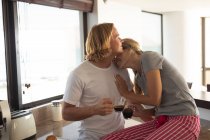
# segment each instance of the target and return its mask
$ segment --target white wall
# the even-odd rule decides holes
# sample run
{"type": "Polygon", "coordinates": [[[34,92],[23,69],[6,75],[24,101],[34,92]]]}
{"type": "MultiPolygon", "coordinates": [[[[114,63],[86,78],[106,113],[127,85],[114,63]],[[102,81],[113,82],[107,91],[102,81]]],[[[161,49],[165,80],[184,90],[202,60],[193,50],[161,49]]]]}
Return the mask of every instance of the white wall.
{"type": "Polygon", "coordinates": [[[87,14],[87,20],[88,28],[88,32],[89,32],[93,25],[98,24],[98,9],[101,9],[97,7],[99,7],[98,4],[98,0],[94,0],[93,11],[92,12],[87,14]]]}
{"type": "Polygon", "coordinates": [[[163,19],[163,37],[164,55],[169,61],[173,63],[174,66],[178,68],[179,71],[183,73],[184,69],[183,58],[184,60],[184,54],[185,52],[183,51],[184,41],[185,32],[184,31],[184,25],[183,27],[184,21],[184,16],[182,12],[178,12],[174,13],[168,13],[164,14],[163,19]]]}
{"type": "Polygon", "coordinates": [[[171,62],[172,62],[185,78],[188,81],[193,82],[193,88],[198,87],[200,87],[201,83],[201,25],[200,18],[196,13],[192,12],[172,12],[168,13],[163,14],[164,42],[163,41],[164,47],[164,56],[171,62]]]}
{"type": "Polygon", "coordinates": [[[123,4],[122,4],[119,2],[114,2],[110,0],[109,0],[105,3],[104,4],[103,0],[95,0],[94,3],[94,9],[92,13],[88,14],[88,25],[89,30],[95,24],[107,22],[111,22],[114,23],[119,33],[121,38],[128,37],[130,37],[140,42],[141,40],[141,15],[141,9],[137,7],[133,7],[123,4]],[[97,20],[95,19],[96,17],[94,16],[97,16],[97,20]],[[96,8],[97,6],[101,8],[96,8]]]}

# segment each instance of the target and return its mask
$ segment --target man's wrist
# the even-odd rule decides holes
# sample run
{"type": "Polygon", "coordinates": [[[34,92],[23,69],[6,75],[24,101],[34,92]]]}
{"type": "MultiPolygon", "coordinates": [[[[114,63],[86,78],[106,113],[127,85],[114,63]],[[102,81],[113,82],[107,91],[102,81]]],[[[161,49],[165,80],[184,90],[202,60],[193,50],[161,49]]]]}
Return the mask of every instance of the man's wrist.
{"type": "Polygon", "coordinates": [[[97,114],[96,111],[96,105],[92,106],[91,106],[87,109],[91,112],[90,113],[92,116],[97,114]]]}

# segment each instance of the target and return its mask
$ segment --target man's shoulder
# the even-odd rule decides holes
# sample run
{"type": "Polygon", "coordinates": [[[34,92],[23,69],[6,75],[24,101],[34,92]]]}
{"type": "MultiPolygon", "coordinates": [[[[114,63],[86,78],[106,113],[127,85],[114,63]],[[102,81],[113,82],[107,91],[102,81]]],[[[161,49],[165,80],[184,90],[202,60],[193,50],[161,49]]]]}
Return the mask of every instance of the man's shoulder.
{"type": "Polygon", "coordinates": [[[75,68],[73,71],[77,71],[84,70],[86,68],[90,67],[90,65],[88,61],[86,60],[81,63],[76,67],[75,68]]]}
{"type": "Polygon", "coordinates": [[[78,76],[82,74],[87,70],[88,70],[88,65],[86,61],[83,62],[73,69],[70,73],[70,75],[73,75],[71,76],[76,75],[78,76]]]}

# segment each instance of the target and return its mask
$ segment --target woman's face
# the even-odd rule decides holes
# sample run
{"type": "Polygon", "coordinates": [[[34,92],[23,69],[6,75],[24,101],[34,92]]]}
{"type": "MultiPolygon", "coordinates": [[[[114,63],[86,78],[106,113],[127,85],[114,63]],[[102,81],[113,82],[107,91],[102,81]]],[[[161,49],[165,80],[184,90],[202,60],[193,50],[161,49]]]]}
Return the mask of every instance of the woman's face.
{"type": "Polygon", "coordinates": [[[127,66],[130,54],[129,56],[129,51],[130,50],[126,49],[124,50],[123,51],[123,52],[117,55],[117,56],[114,61],[118,68],[123,68],[121,69],[125,68],[129,68],[127,66]]]}
{"type": "Polygon", "coordinates": [[[112,54],[116,55],[123,52],[122,46],[122,42],[119,36],[119,34],[116,28],[114,27],[112,31],[112,36],[110,42],[110,47],[112,51],[112,54]]]}

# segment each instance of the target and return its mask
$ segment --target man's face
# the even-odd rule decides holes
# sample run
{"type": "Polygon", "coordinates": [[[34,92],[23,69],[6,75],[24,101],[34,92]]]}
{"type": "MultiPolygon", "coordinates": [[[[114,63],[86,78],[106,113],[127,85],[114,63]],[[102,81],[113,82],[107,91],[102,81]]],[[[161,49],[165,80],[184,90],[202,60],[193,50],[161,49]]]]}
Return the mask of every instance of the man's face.
{"type": "Polygon", "coordinates": [[[110,48],[112,49],[112,53],[115,55],[116,55],[123,52],[122,48],[122,44],[121,40],[119,36],[119,34],[116,28],[114,27],[112,32],[112,36],[110,42],[110,48]]]}

